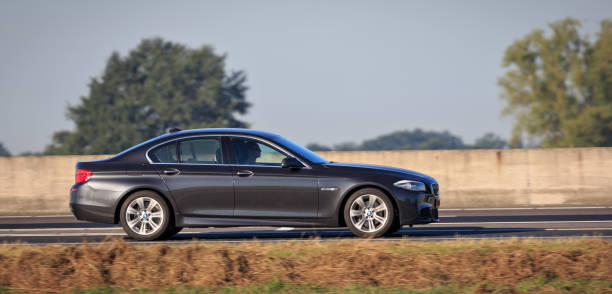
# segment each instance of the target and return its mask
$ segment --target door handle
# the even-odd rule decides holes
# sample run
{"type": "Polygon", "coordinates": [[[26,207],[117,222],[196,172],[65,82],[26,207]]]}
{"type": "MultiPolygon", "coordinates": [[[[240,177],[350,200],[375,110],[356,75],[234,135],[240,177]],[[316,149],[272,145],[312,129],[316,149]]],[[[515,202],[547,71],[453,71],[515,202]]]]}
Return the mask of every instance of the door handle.
{"type": "Polygon", "coordinates": [[[171,169],[167,169],[162,172],[166,175],[176,175],[180,173],[180,170],[173,168],[169,168],[171,169]]]}
{"type": "Polygon", "coordinates": [[[236,175],[242,177],[248,177],[253,175],[254,173],[252,171],[246,170],[241,170],[237,172],[236,175]]]}

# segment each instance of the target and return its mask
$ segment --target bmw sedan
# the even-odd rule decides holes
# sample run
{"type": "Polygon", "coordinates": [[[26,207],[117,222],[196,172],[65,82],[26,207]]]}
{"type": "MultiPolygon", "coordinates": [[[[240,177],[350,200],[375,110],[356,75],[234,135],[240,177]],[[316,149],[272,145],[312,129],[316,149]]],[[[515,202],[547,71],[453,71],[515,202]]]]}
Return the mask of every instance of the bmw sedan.
{"type": "Polygon", "coordinates": [[[120,223],[127,234],[136,240],[151,240],[170,237],[185,227],[262,226],[326,227],[346,226],[356,235],[362,237],[378,237],[395,232],[403,225],[424,224],[438,221],[439,193],[437,181],[427,175],[403,169],[381,166],[332,162],[281,136],[267,132],[243,129],[199,129],[182,131],[176,130],[142,143],[107,159],[77,162],[75,182],[71,189],[70,208],[77,219],[95,222],[114,224],[120,223]]]}

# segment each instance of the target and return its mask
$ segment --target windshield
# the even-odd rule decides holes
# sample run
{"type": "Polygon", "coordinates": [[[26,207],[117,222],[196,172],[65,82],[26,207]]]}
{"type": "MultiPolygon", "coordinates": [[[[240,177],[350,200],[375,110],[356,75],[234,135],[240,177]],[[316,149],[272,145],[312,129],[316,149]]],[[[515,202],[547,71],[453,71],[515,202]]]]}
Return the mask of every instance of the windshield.
{"type": "Polygon", "coordinates": [[[288,148],[292,151],[296,153],[301,157],[307,160],[312,163],[319,164],[329,163],[329,161],[306,148],[289,140],[281,136],[277,136],[273,139],[280,144],[288,148]]]}

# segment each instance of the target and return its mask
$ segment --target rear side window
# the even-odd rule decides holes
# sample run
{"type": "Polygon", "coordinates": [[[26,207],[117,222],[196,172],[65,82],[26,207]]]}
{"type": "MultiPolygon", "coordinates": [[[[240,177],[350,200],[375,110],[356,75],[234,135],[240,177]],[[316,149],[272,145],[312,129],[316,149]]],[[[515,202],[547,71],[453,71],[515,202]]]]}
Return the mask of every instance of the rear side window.
{"type": "Polygon", "coordinates": [[[183,163],[210,164],[222,164],[222,156],[221,145],[218,137],[211,137],[209,138],[203,138],[184,140],[179,143],[180,158],[180,162],[183,163]]]}
{"type": "Polygon", "coordinates": [[[176,163],[178,162],[176,146],[176,142],[173,142],[157,147],[149,152],[149,157],[152,162],[157,163],[176,163]]]}

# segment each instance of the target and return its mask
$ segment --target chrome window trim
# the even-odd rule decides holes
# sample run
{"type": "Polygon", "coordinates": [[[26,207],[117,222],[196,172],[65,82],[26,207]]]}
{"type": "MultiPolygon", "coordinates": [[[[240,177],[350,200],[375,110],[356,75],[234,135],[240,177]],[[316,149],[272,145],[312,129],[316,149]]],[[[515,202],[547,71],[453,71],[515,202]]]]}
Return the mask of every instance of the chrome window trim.
{"type": "MultiPolygon", "coordinates": [[[[292,153],[288,151],[284,148],[268,140],[253,136],[248,135],[234,134],[205,134],[201,135],[196,135],[184,137],[176,138],[157,144],[147,149],[145,156],[149,164],[161,164],[184,165],[195,165],[218,166],[240,166],[263,167],[267,167],[282,168],[282,166],[253,165],[235,164],[229,164],[221,163],[217,164],[207,163],[184,163],[180,162],[172,163],[158,163],[151,160],[149,156],[149,152],[157,147],[176,141],[192,138],[211,137],[218,137],[220,141],[222,148],[223,146],[222,137],[237,137],[248,138],[256,140],[272,146],[281,151],[284,155],[289,156],[296,158],[299,162],[303,164],[305,169],[311,169],[311,166],[306,163],[292,153]]],[[[223,150],[221,150],[222,154],[223,157],[223,150]]]]}

